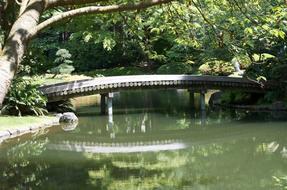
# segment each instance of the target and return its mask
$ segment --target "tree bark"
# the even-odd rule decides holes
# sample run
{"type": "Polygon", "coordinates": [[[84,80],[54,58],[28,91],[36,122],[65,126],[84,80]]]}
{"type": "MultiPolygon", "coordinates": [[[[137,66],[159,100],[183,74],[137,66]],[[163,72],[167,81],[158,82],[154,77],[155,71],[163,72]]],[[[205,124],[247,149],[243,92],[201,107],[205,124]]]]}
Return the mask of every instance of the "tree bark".
{"type": "Polygon", "coordinates": [[[13,70],[15,69],[10,69],[14,67],[14,64],[9,62],[5,60],[0,57],[0,101],[1,99],[0,105],[0,109],[2,108],[2,104],[4,100],[5,96],[7,93],[13,77],[14,73],[13,70]]]}
{"type": "Polygon", "coordinates": [[[48,8],[52,8],[60,6],[63,6],[78,5],[92,3],[103,2],[107,2],[110,0],[47,0],[46,6],[47,10],[48,8]]]}
{"type": "Polygon", "coordinates": [[[43,1],[39,0],[31,0],[25,11],[23,13],[16,21],[13,25],[11,29],[3,49],[2,54],[0,58],[0,108],[1,108],[6,94],[7,94],[9,87],[18,67],[22,60],[29,41],[29,30],[30,30],[37,25],[41,14],[44,9],[44,5],[43,1]]]}

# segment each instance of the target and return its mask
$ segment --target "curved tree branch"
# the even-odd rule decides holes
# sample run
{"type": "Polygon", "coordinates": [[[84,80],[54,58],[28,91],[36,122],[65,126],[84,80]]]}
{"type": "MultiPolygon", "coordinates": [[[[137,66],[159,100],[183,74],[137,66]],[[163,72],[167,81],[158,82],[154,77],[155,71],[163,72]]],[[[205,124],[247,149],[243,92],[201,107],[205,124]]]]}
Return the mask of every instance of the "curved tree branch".
{"type": "Polygon", "coordinates": [[[60,6],[79,5],[84,4],[85,4],[101,2],[109,2],[109,0],[46,0],[46,9],[52,8],[60,6]]]}
{"type": "Polygon", "coordinates": [[[127,11],[143,9],[153,6],[170,2],[173,0],[145,0],[139,3],[130,4],[118,5],[98,6],[90,6],[76,9],[59,14],[55,16],[44,21],[30,31],[30,35],[29,38],[33,38],[37,33],[53,24],[63,20],[69,18],[81,15],[91,14],[112,13],[112,12],[127,11]]]}

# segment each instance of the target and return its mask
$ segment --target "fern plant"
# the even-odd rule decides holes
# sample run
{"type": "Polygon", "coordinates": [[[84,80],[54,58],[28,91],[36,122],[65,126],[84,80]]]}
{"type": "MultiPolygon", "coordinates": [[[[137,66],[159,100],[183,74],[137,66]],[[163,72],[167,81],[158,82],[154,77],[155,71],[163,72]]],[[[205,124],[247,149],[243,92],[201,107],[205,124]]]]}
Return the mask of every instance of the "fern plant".
{"type": "Polygon", "coordinates": [[[2,109],[2,114],[13,115],[21,116],[24,115],[44,115],[48,113],[46,109],[47,98],[44,96],[42,94],[38,89],[39,85],[35,84],[30,79],[18,78],[13,81],[13,82],[9,91],[4,101],[4,105],[2,109]]]}

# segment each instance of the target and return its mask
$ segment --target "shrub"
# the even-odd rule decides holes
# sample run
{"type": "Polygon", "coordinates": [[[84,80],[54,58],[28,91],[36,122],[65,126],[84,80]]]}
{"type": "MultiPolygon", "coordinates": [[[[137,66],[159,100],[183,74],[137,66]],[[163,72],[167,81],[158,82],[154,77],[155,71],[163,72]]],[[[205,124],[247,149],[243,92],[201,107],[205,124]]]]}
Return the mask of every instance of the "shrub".
{"type": "Polygon", "coordinates": [[[287,74],[286,76],[287,70],[287,64],[284,64],[276,66],[275,67],[271,69],[271,78],[274,79],[283,81],[287,81],[287,74]]]}
{"type": "Polygon", "coordinates": [[[62,63],[70,64],[74,62],[69,59],[73,56],[69,53],[69,51],[65,49],[59,49],[56,53],[56,58],[54,62],[56,64],[64,64],[62,63]]]}
{"type": "Polygon", "coordinates": [[[106,69],[99,69],[88,72],[84,72],[84,75],[94,77],[110,76],[114,76],[131,75],[138,75],[147,74],[144,71],[137,67],[114,67],[116,68],[106,69]]]}
{"type": "Polygon", "coordinates": [[[252,63],[250,58],[246,55],[240,55],[235,58],[239,61],[241,69],[245,69],[251,65],[251,63],[252,63]]]}
{"type": "MultiPolygon", "coordinates": [[[[280,64],[275,59],[271,58],[269,59],[267,59],[261,62],[255,62],[250,65],[246,70],[244,74],[244,76],[249,77],[247,78],[251,78],[255,80],[256,80],[263,77],[268,80],[272,78],[272,72],[274,72],[273,76],[274,74],[275,76],[275,72],[277,72],[272,69],[275,68],[280,64]]],[[[276,79],[276,76],[275,77],[276,79]]]]}
{"type": "Polygon", "coordinates": [[[227,62],[220,60],[212,60],[203,64],[199,67],[199,71],[201,74],[208,75],[222,75],[224,76],[232,74],[235,70],[233,64],[229,62],[227,62]]]}
{"type": "Polygon", "coordinates": [[[50,72],[53,74],[55,74],[54,78],[57,74],[71,74],[75,69],[74,67],[65,63],[61,64],[59,66],[52,68],[50,72]]]}
{"type": "Polygon", "coordinates": [[[4,114],[21,116],[24,115],[43,115],[47,113],[47,111],[45,108],[47,101],[47,100],[38,89],[39,85],[33,84],[32,81],[33,80],[21,78],[18,78],[13,81],[10,90],[5,98],[4,103],[4,105],[2,109],[2,113],[4,114]]]}
{"type": "Polygon", "coordinates": [[[192,55],[191,57],[192,49],[190,47],[179,45],[174,45],[168,52],[167,50],[168,63],[179,63],[187,61],[185,60],[191,59],[192,55]]]}
{"type": "Polygon", "coordinates": [[[76,69],[72,66],[70,65],[68,65],[73,63],[72,59],[71,61],[70,59],[72,55],[70,54],[68,50],[64,49],[61,49],[56,52],[56,58],[54,62],[57,66],[51,69],[50,72],[53,74],[55,74],[54,77],[58,74],[70,74],[76,69]]]}
{"type": "Polygon", "coordinates": [[[76,111],[75,108],[72,103],[70,99],[66,100],[63,100],[55,102],[51,102],[47,104],[47,107],[48,111],[53,112],[61,113],[68,112],[74,112],[76,111]]]}
{"type": "Polygon", "coordinates": [[[163,65],[162,66],[158,68],[157,73],[160,74],[188,74],[192,73],[192,69],[193,70],[191,65],[186,63],[171,63],[163,65]]]}
{"type": "Polygon", "coordinates": [[[214,48],[210,46],[210,47],[201,53],[199,54],[199,58],[204,64],[204,62],[208,62],[210,60],[222,60],[226,62],[231,61],[233,57],[233,53],[231,53],[229,49],[227,47],[219,48],[214,48]]]}
{"type": "Polygon", "coordinates": [[[246,104],[246,103],[248,104],[252,102],[251,99],[252,101],[252,95],[249,93],[242,92],[238,91],[227,91],[223,93],[221,97],[221,103],[224,104],[246,104]]]}

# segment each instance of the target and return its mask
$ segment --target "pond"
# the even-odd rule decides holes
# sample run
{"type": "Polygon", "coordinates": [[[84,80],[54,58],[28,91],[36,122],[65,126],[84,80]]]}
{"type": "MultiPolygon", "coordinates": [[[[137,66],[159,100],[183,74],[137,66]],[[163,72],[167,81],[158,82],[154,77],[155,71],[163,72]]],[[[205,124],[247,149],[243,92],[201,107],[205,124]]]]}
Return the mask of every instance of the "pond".
{"type": "Polygon", "coordinates": [[[248,111],[209,109],[203,119],[201,112],[195,111],[190,107],[188,93],[182,90],[154,91],[145,91],[127,92],[114,95],[114,113],[112,123],[107,116],[99,115],[99,107],[89,101],[88,107],[79,101],[78,108],[79,122],[78,126],[57,126],[40,131],[31,135],[26,135],[19,138],[8,140],[0,145],[0,189],[115,189],[157,189],[242,190],[283,189],[287,182],[283,177],[287,175],[287,123],[284,116],[278,117],[283,113],[253,113],[248,111]]]}

